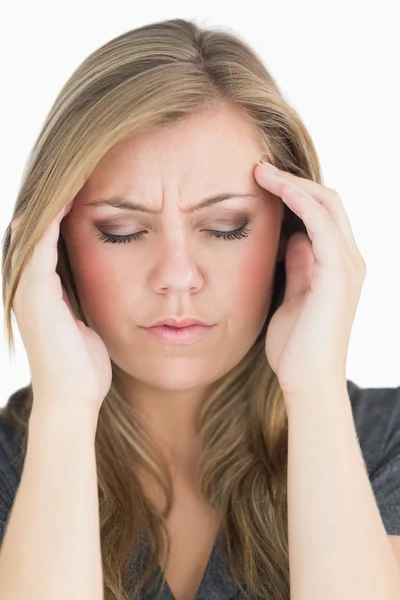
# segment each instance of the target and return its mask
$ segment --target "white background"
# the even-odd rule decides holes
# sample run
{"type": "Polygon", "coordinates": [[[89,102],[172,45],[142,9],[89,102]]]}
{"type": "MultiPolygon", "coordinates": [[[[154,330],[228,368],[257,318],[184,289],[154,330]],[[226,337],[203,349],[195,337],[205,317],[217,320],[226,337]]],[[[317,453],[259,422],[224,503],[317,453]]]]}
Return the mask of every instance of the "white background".
{"type": "MultiPolygon", "coordinates": [[[[101,45],[124,32],[155,21],[179,17],[193,20],[202,27],[222,26],[230,29],[256,50],[276,81],[287,101],[296,109],[312,136],[320,158],[325,185],[339,191],[352,225],[357,244],[367,264],[368,271],[353,328],[348,354],[347,377],[363,387],[399,387],[400,291],[400,187],[399,183],[400,91],[400,42],[397,0],[382,0],[378,3],[337,0],[333,2],[307,0],[244,2],[202,1],[197,3],[172,1],[155,2],[71,0],[61,2],[25,1],[3,4],[0,21],[1,106],[1,173],[0,230],[2,238],[10,220],[26,160],[54,100],[64,83],[83,60],[101,45]]],[[[13,320],[17,351],[15,362],[10,363],[6,342],[3,307],[1,302],[2,335],[0,341],[1,394],[0,405],[4,405],[12,392],[30,382],[29,365],[14,315],[13,320]]]]}

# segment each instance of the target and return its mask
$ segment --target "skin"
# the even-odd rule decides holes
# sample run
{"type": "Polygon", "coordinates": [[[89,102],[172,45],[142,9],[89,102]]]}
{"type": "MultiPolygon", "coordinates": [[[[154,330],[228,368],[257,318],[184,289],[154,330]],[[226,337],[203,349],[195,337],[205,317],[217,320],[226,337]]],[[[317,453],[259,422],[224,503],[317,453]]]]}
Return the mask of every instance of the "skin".
{"type": "Polygon", "coordinates": [[[230,109],[225,106],[219,113],[203,112],[173,126],[128,137],[113,147],[98,164],[75,199],[72,209],[62,222],[61,227],[81,303],[89,325],[101,336],[113,361],[122,370],[124,391],[175,471],[184,475],[192,471],[199,449],[194,424],[194,415],[212,383],[232,369],[250,349],[263,325],[269,309],[284,205],[281,199],[259,186],[253,175],[255,164],[264,155],[249,127],[230,109]],[[169,346],[152,339],[141,327],[172,315],[193,315],[217,326],[195,344],[184,346],[169,346]],[[161,211],[158,215],[109,207],[91,207],[86,203],[118,195],[161,211]],[[258,197],[229,199],[191,214],[183,211],[208,196],[224,192],[256,193],[258,197]],[[244,224],[252,231],[243,239],[224,240],[209,236],[204,230],[232,231],[244,224]],[[125,235],[145,230],[141,237],[128,243],[105,243],[96,237],[101,234],[98,228],[115,235],[125,235]]]}

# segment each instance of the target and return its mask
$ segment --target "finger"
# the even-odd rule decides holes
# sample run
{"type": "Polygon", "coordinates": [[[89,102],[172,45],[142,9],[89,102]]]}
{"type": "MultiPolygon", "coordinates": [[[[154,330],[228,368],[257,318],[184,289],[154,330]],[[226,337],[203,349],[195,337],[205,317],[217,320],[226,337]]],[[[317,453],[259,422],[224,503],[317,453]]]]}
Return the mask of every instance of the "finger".
{"type": "Polygon", "coordinates": [[[320,265],[327,266],[337,271],[348,253],[347,248],[337,230],[337,228],[326,208],[314,200],[314,198],[303,189],[293,183],[279,176],[268,174],[264,171],[258,175],[260,183],[274,194],[281,198],[286,205],[303,221],[313,245],[313,249],[316,259],[320,265]]]}
{"type": "MultiPolygon", "coordinates": [[[[327,210],[337,228],[341,235],[355,266],[361,269],[365,269],[365,263],[357,245],[351,225],[339,194],[334,190],[311,180],[278,169],[275,173],[279,177],[288,182],[291,182],[303,190],[327,210]]],[[[257,163],[261,165],[260,172],[263,168],[263,164],[257,163]]],[[[260,174],[261,177],[265,176],[260,174]]]]}
{"type": "MultiPolygon", "coordinates": [[[[10,224],[10,248],[17,234],[17,230],[22,218],[22,215],[19,215],[12,220],[10,224]]],[[[11,257],[11,270],[13,271],[15,267],[15,259],[14,252],[12,252],[11,257]]]]}
{"type": "Polygon", "coordinates": [[[280,175],[289,181],[293,181],[297,185],[303,188],[323,206],[327,209],[336,225],[342,233],[345,242],[351,255],[353,256],[355,264],[359,263],[363,263],[363,259],[361,255],[355,239],[353,230],[347,213],[344,207],[342,199],[336,190],[329,188],[311,180],[306,179],[285,171],[280,171],[280,175]]]}
{"type": "Polygon", "coordinates": [[[63,285],[62,286],[62,298],[63,300],[67,305],[75,321],[77,320],[72,306],[66,291],[63,285]]]}
{"type": "MultiPolygon", "coordinates": [[[[39,272],[48,274],[53,267],[56,268],[57,260],[57,243],[59,235],[59,226],[62,219],[69,206],[69,205],[63,207],[42,234],[33,249],[31,254],[27,260],[39,260],[41,268],[39,272]]],[[[20,214],[11,221],[10,228],[10,244],[23,232],[19,229],[22,225],[22,219],[24,215],[20,214]]],[[[11,268],[15,270],[15,248],[11,257],[11,268]]]]}
{"type": "Polygon", "coordinates": [[[54,274],[57,265],[58,255],[58,250],[57,245],[60,232],[60,223],[65,214],[68,205],[63,207],[42,234],[34,248],[32,256],[32,262],[38,265],[38,269],[39,277],[47,280],[48,277],[54,274]]]}
{"type": "Polygon", "coordinates": [[[307,293],[311,287],[312,277],[312,271],[314,263],[314,255],[312,243],[308,237],[302,232],[297,232],[292,235],[288,241],[285,260],[286,278],[284,301],[288,302],[302,294],[307,293]]]}

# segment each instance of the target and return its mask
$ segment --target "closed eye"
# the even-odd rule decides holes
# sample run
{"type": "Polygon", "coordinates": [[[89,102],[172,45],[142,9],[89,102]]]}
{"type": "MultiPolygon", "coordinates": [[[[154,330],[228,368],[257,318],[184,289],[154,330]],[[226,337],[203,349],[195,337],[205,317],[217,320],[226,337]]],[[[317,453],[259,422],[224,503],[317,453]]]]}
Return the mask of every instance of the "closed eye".
{"type": "MultiPolygon", "coordinates": [[[[234,240],[246,238],[252,230],[246,227],[248,221],[242,226],[232,231],[204,230],[209,237],[221,238],[225,240],[234,240]]],[[[137,241],[141,239],[142,235],[147,232],[144,230],[133,234],[125,235],[121,235],[109,234],[99,229],[100,233],[96,237],[105,243],[129,243],[132,241],[137,241]]]]}

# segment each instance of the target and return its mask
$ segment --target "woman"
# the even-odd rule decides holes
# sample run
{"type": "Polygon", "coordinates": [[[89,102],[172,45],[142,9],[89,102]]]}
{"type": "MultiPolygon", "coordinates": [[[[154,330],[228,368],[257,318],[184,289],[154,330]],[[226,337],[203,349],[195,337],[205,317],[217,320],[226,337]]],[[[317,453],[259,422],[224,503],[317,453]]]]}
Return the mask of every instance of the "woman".
{"type": "MultiPolygon", "coordinates": [[[[343,591],[345,568],[371,567],[381,592],[398,585],[395,557],[386,534],[400,535],[398,513],[390,508],[400,503],[400,483],[389,457],[399,456],[400,388],[370,392],[345,379],[348,342],[366,269],[337,193],[323,186],[318,156],[307,130],[255,53],[229,32],[202,30],[191,22],[177,19],[144,26],[110,41],[87,58],[62,89],[40,135],[24,177],[4,246],[3,277],[6,324],[12,346],[11,311],[13,307],[30,362],[32,384],[13,394],[3,412],[3,546],[0,558],[0,592],[14,599],[34,590],[43,599],[75,596],[112,599],[160,597],[178,600],[209,598],[298,598],[321,597],[328,583],[343,591]],[[257,163],[262,157],[282,169],[275,175],[257,163]],[[333,573],[331,567],[337,547],[342,547],[342,561],[333,573]],[[362,535],[368,523],[374,555],[362,535]],[[391,435],[390,455],[379,445],[391,435]],[[17,467],[12,457],[18,441],[21,452],[17,467]],[[203,326],[189,326],[185,320],[201,319],[203,326]],[[324,538],[323,519],[332,538],[324,538]],[[356,435],[365,443],[360,454],[356,435]],[[352,552],[364,553],[352,563],[352,552]]],[[[355,570],[346,590],[354,599],[370,589],[370,581],[355,570]]]]}

